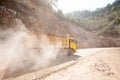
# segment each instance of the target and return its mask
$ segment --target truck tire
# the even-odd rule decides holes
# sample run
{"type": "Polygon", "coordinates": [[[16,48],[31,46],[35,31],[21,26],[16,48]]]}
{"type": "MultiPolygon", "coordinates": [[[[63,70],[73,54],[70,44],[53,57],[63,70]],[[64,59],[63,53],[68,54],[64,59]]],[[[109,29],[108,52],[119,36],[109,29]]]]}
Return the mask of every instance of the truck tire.
{"type": "Polygon", "coordinates": [[[74,50],[70,48],[66,48],[65,50],[64,48],[64,53],[66,56],[73,55],[74,54],[74,50]]]}
{"type": "Polygon", "coordinates": [[[73,55],[74,54],[74,50],[70,48],[69,49],[69,55],[73,55]]]}
{"type": "Polygon", "coordinates": [[[74,50],[70,48],[69,48],[67,49],[66,50],[66,55],[69,56],[74,54],[74,50]]]}

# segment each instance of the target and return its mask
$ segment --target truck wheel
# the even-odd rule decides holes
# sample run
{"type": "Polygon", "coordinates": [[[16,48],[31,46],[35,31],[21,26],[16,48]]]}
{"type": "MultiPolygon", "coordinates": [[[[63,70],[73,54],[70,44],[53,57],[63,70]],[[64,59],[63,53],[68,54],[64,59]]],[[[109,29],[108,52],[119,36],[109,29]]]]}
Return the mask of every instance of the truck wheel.
{"type": "Polygon", "coordinates": [[[65,50],[65,55],[70,56],[68,55],[73,55],[74,54],[74,50],[70,48],[66,49],[65,50]]]}
{"type": "Polygon", "coordinates": [[[73,55],[74,54],[74,50],[70,48],[69,49],[69,55],[73,55]]]}

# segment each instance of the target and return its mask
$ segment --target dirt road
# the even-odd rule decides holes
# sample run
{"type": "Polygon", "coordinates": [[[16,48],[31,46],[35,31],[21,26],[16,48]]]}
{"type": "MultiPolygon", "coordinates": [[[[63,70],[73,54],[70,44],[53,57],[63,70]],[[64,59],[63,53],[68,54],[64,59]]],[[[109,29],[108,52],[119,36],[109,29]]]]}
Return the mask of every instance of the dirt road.
{"type": "MultiPolygon", "coordinates": [[[[60,65],[53,67],[49,68],[39,71],[31,73],[21,76],[17,77],[13,79],[12,80],[120,80],[120,61],[119,63],[120,59],[120,48],[102,48],[98,49],[94,49],[78,50],[75,54],[83,57],[80,57],[75,60],[70,61],[60,65]]],[[[12,79],[9,79],[7,80],[11,80],[12,79]]]]}

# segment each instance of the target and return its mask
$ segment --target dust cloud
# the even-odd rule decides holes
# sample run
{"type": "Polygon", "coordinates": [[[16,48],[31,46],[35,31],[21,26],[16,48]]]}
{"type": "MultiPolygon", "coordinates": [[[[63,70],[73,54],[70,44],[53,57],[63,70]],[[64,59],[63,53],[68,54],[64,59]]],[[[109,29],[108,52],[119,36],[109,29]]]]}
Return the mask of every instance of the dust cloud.
{"type": "Polygon", "coordinates": [[[17,30],[7,29],[9,30],[3,31],[1,29],[0,40],[0,80],[4,78],[15,76],[16,76],[29,72],[44,68],[49,66],[52,62],[56,58],[59,53],[60,48],[62,47],[60,42],[55,42],[57,43],[53,45],[49,40],[46,35],[41,35],[39,39],[35,34],[31,34],[31,32],[25,28],[24,24],[19,20],[17,20],[17,24],[16,26],[17,30]]]}

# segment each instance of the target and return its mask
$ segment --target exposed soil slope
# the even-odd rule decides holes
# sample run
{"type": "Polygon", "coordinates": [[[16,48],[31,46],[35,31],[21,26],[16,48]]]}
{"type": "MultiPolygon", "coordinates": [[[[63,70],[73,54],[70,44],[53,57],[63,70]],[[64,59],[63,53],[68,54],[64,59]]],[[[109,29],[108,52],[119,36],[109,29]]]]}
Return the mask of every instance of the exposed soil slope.
{"type": "MultiPolygon", "coordinates": [[[[37,34],[40,33],[51,34],[64,35],[69,34],[73,36],[77,39],[78,48],[82,48],[95,47],[101,47],[110,46],[108,47],[115,46],[120,46],[120,43],[118,43],[119,39],[117,39],[117,40],[110,37],[107,38],[107,39],[104,37],[100,37],[93,33],[82,28],[78,25],[75,23],[73,23],[64,19],[60,18],[60,17],[55,15],[52,9],[52,8],[46,0],[46,2],[42,0],[18,0],[1,0],[0,5],[10,9],[14,10],[16,13],[15,17],[23,22],[26,28],[33,32],[37,34]]],[[[1,19],[0,21],[8,22],[12,19],[5,20],[1,19]]],[[[12,25],[14,22],[13,20],[12,25]]],[[[5,16],[4,16],[5,18],[7,17],[5,16]]],[[[9,15],[8,13],[7,15],[9,15]]]]}

